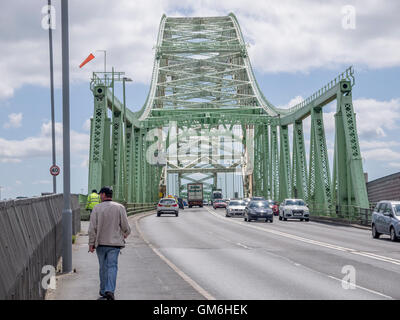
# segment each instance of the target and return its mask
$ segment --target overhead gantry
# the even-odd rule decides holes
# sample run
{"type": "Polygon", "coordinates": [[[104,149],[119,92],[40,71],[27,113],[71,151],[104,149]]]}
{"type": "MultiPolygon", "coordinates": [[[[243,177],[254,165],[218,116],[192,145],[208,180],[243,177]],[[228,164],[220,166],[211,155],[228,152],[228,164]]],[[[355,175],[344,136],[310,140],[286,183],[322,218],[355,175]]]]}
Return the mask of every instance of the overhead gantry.
{"type": "Polygon", "coordinates": [[[217,173],[231,172],[241,176],[244,196],[259,195],[280,201],[288,197],[304,198],[311,207],[327,210],[337,206],[354,206],[364,208],[369,206],[365,184],[352,99],[352,88],[354,84],[353,68],[348,69],[326,85],[296,106],[286,109],[276,107],[265,98],[256,81],[238,21],[233,14],[221,17],[162,17],[158,35],[150,91],[142,108],[136,112],[131,111],[114,96],[115,81],[123,81],[124,74],[120,72],[94,73],[91,84],[94,97],[94,114],[91,124],[91,139],[89,169],[89,190],[98,189],[105,184],[113,186],[116,199],[127,202],[146,203],[155,202],[170,176],[175,175],[178,193],[184,196],[185,188],[181,181],[204,182],[207,193],[217,186],[217,173]],[[333,165],[333,172],[330,171],[322,108],[336,98],[337,104],[335,119],[335,141],[333,165]],[[306,157],[303,120],[311,116],[311,124],[309,157],[306,157]],[[292,147],[289,141],[289,126],[293,126],[292,147]]]}

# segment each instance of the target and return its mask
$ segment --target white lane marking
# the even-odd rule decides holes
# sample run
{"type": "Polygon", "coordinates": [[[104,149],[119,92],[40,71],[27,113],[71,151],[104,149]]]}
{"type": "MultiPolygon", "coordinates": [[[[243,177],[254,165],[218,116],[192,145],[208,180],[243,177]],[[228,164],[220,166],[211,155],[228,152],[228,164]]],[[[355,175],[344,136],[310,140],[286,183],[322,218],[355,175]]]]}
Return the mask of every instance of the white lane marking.
{"type": "Polygon", "coordinates": [[[246,249],[249,249],[250,251],[251,248],[245,245],[238,242],[238,243],[235,244],[239,246],[240,246],[246,249]]]}
{"type": "Polygon", "coordinates": [[[142,238],[153,251],[165,262],[184,280],[191,286],[199,293],[208,300],[216,300],[216,298],[209,293],[192,279],[185,273],[181,270],[173,263],[167,258],[156,248],[147,240],[139,227],[138,221],[144,217],[140,217],[135,221],[136,227],[136,228],[142,238]]]}
{"type": "MultiPolygon", "coordinates": [[[[373,254],[373,253],[364,252],[360,252],[353,249],[338,246],[305,238],[300,237],[285,233],[273,230],[264,229],[253,225],[249,225],[238,221],[230,220],[232,222],[266,232],[268,232],[286,237],[313,244],[337,250],[365,256],[370,258],[392,263],[399,264],[400,262],[399,260],[373,254]]],[[[355,285],[357,289],[358,288],[377,295],[393,300],[394,298],[390,296],[381,293],[361,286],[355,285]]],[[[206,208],[211,214],[226,221],[223,217],[217,214],[206,208]]],[[[324,275],[332,279],[342,282],[342,280],[330,275],[324,275]]],[[[301,266],[301,264],[294,262],[294,265],[301,266]]],[[[312,271],[320,273],[321,272],[310,269],[312,271]]],[[[302,266],[308,269],[308,267],[302,266]]]]}
{"type": "MultiPolygon", "coordinates": [[[[364,290],[370,293],[381,296],[388,299],[394,300],[394,298],[390,296],[386,295],[376,291],[363,287],[355,284],[354,286],[359,289],[364,290]]],[[[344,280],[331,276],[328,276],[328,277],[338,281],[341,282],[344,280]]]]}
{"type": "Polygon", "coordinates": [[[348,248],[328,243],[310,239],[294,235],[279,231],[260,227],[233,220],[227,220],[222,217],[216,213],[212,212],[210,209],[206,208],[207,211],[216,217],[225,221],[230,221],[237,224],[262,231],[292,239],[311,244],[328,248],[335,250],[349,253],[362,256],[381,261],[391,263],[396,265],[400,265],[400,260],[371,253],[357,250],[356,249],[348,248]]]}
{"type": "Polygon", "coordinates": [[[227,242],[244,248],[247,249],[251,250],[252,248],[240,243],[241,242],[236,242],[221,236],[218,234],[214,234],[213,232],[209,231],[207,231],[208,234],[212,235],[221,239],[227,242]]]}

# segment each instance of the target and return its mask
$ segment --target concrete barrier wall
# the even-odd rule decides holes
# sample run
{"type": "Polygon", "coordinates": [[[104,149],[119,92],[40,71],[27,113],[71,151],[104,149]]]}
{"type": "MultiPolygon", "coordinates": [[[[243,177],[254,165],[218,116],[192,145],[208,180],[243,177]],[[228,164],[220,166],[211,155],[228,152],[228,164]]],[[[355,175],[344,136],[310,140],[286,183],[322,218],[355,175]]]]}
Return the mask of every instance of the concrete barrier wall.
{"type": "MultiPolygon", "coordinates": [[[[15,200],[0,202],[0,299],[40,299],[44,297],[45,291],[42,287],[41,280],[47,274],[42,274],[42,266],[49,265],[56,267],[62,253],[62,217],[63,195],[52,195],[38,198],[15,200]]],[[[71,206],[73,213],[73,233],[75,234],[80,231],[80,214],[78,197],[73,195],[71,199],[71,206]]]]}

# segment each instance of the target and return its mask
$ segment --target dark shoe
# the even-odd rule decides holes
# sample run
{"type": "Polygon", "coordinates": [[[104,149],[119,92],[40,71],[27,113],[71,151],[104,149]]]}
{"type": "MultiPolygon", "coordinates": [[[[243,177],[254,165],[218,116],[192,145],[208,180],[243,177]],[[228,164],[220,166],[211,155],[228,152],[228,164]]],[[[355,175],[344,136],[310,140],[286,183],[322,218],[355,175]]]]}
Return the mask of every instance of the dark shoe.
{"type": "Polygon", "coordinates": [[[106,300],[108,299],[104,296],[102,296],[97,299],[98,300],[106,300]]]}
{"type": "Polygon", "coordinates": [[[99,295],[102,297],[105,297],[106,296],[104,292],[104,294],[101,293],[101,291],[99,291],[99,295]]]}
{"type": "Polygon", "coordinates": [[[105,296],[107,300],[115,300],[114,294],[111,292],[105,292],[105,296]]]}

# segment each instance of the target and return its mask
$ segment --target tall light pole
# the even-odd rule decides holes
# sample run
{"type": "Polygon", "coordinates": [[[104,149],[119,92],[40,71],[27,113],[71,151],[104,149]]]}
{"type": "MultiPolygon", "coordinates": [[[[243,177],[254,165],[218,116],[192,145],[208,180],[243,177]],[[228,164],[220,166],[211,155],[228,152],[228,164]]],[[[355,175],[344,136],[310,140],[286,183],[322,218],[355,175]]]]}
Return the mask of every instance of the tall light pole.
{"type": "MultiPolygon", "coordinates": [[[[48,27],[49,33],[49,47],[50,69],[50,80],[51,102],[51,113],[52,135],[52,165],[54,166],[56,165],[56,161],[55,138],[55,126],[54,103],[54,84],[53,61],[53,56],[52,33],[52,23],[51,0],[48,0],[48,4],[49,28],[48,27]]],[[[56,177],[57,176],[53,175],[53,192],[55,195],[56,191],[56,177]]]]}
{"type": "Polygon", "coordinates": [[[62,37],[62,87],[63,109],[63,189],[63,199],[64,201],[62,215],[63,237],[62,255],[63,265],[63,273],[68,273],[72,271],[72,212],[70,204],[70,122],[69,99],[69,42],[68,19],[68,0],[61,0],[62,37]]]}

